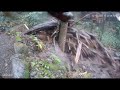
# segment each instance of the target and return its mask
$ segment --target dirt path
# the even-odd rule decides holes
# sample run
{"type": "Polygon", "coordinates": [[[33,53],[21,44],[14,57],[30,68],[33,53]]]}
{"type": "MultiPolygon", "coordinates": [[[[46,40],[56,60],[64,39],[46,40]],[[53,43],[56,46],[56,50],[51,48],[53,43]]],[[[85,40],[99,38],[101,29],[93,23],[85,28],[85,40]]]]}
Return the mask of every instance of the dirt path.
{"type": "Polygon", "coordinates": [[[12,76],[12,67],[11,63],[10,58],[14,53],[14,50],[12,41],[9,36],[4,33],[1,33],[0,36],[0,76],[1,76],[5,78],[11,78],[12,76]]]}

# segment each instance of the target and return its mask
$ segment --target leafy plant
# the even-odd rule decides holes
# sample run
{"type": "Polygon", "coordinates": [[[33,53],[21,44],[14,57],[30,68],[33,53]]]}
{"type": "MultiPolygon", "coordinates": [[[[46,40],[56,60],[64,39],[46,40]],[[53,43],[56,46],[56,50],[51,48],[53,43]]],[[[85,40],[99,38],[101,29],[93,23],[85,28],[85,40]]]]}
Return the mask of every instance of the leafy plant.
{"type": "Polygon", "coordinates": [[[38,49],[39,50],[43,50],[45,46],[43,42],[39,40],[36,36],[32,35],[31,36],[31,40],[32,39],[34,43],[35,41],[36,46],[38,49]]]}
{"type": "Polygon", "coordinates": [[[42,50],[44,47],[44,45],[42,41],[38,40],[37,36],[36,38],[35,36],[33,40],[38,44],[36,46],[40,49],[42,50]]]}
{"type": "Polygon", "coordinates": [[[16,41],[18,42],[22,41],[21,35],[20,37],[21,32],[16,32],[16,41]]]}
{"type": "Polygon", "coordinates": [[[48,63],[45,59],[44,61],[32,61],[31,64],[32,68],[36,68],[34,69],[38,71],[36,72],[42,72],[40,73],[39,74],[38,76],[41,78],[48,77],[52,77],[52,74],[50,70],[49,63],[49,61],[48,63]]]}
{"type": "MultiPolygon", "coordinates": [[[[62,72],[63,71],[64,71],[64,70],[63,66],[53,63],[50,61],[46,60],[42,60],[36,61],[35,60],[31,62],[31,65],[32,69],[38,72],[38,74],[37,74],[39,78],[44,78],[45,77],[52,78],[57,77],[56,74],[56,72],[59,77],[62,72]],[[59,72],[60,70],[61,72],[59,72]]],[[[63,76],[63,75],[62,74],[62,76],[63,76]]]]}
{"type": "Polygon", "coordinates": [[[85,72],[83,76],[83,78],[91,78],[92,77],[91,73],[85,72]]]}
{"type": "Polygon", "coordinates": [[[52,54],[51,57],[53,59],[53,63],[56,64],[60,64],[61,62],[60,58],[54,54],[52,54]]]}

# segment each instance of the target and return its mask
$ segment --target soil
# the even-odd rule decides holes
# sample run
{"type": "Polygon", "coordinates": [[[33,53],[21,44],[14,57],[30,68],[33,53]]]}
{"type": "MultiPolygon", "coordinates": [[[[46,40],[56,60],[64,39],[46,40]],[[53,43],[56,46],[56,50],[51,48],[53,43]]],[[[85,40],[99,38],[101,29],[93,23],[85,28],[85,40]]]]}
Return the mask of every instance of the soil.
{"type": "Polygon", "coordinates": [[[3,32],[0,32],[0,75],[1,73],[0,77],[1,76],[5,78],[11,78],[12,76],[12,65],[11,64],[10,57],[14,54],[13,41],[10,37],[3,32]]]}

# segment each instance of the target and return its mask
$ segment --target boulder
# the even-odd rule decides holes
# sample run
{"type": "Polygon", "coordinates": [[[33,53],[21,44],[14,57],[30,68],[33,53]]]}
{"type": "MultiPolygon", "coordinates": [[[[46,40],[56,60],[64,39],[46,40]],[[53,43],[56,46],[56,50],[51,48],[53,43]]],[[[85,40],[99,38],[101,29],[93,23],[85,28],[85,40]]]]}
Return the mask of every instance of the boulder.
{"type": "Polygon", "coordinates": [[[14,50],[16,54],[23,54],[27,56],[28,56],[28,46],[27,45],[20,42],[15,42],[14,45],[14,50]]]}
{"type": "Polygon", "coordinates": [[[13,54],[15,55],[11,56],[10,60],[12,61],[12,70],[13,78],[24,78],[25,66],[25,65],[21,57],[23,56],[20,54],[13,54]]]}

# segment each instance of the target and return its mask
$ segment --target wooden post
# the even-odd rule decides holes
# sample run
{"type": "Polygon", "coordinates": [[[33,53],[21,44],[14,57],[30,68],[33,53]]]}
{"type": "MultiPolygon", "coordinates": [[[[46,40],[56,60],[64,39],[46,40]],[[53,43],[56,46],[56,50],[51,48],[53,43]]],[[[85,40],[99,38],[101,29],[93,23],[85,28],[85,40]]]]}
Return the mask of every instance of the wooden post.
{"type": "Polygon", "coordinates": [[[62,22],[60,22],[60,28],[59,29],[60,33],[59,31],[59,36],[58,43],[62,51],[64,52],[65,50],[66,37],[68,26],[68,24],[69,20],[73,19],[73,14],[70,12],[47,12],[54,17],[55,17],[62,22]]]}
{"type": "Polygon", "coordinates": [[[60,25],[60,29],[59,38],[58,42],[60,47],[63,52],[64,52],[65,48],[66,37],[68,26],[68,22],[62,22],[61,20],[60,25]]]}

